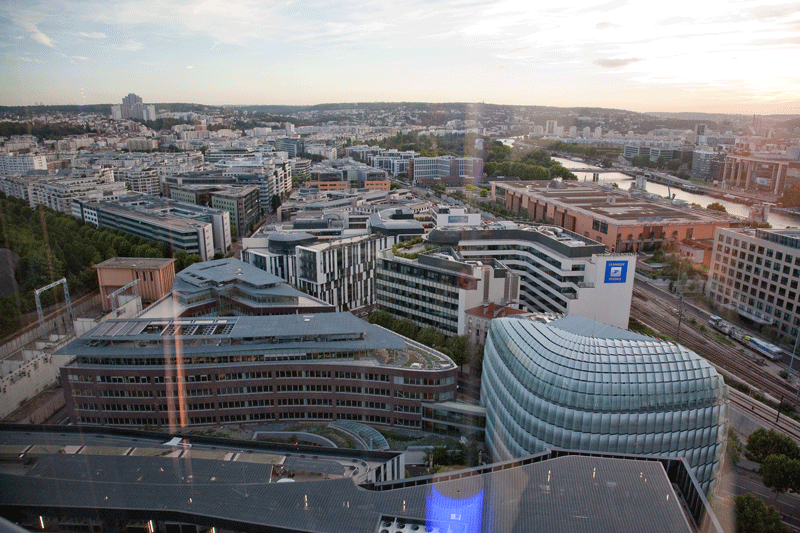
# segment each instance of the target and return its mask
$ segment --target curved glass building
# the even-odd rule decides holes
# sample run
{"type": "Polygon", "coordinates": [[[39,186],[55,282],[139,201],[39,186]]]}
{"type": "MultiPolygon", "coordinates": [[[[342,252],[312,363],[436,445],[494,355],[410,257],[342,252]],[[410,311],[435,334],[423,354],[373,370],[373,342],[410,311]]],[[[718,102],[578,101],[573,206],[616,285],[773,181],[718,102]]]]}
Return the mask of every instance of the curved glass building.
{"type": "Polygon", "coordinates": [[[723,449],[728,417],[727,389],[721,376],[700,356],[680,346],[602,324],[585,318],[571,316],[546,324],[510,318],[492,320],[484,356],[481,397],[487,410],[486,441],[494,460],[505,460],[556,448],[617,453],[681,457],[687,461],[704,491],[709,493],[723,449]]]}

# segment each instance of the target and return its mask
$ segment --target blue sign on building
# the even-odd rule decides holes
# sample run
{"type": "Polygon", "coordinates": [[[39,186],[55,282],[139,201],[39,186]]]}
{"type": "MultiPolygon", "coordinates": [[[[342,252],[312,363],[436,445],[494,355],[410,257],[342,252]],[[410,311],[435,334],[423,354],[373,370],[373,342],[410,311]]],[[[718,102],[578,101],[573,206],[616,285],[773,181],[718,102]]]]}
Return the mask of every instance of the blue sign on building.
{"type": "Polygon", "coordinates": [[[626,281],[628,261],[607,261],[606,266],[604,283],[625,283],[626,281]]]}

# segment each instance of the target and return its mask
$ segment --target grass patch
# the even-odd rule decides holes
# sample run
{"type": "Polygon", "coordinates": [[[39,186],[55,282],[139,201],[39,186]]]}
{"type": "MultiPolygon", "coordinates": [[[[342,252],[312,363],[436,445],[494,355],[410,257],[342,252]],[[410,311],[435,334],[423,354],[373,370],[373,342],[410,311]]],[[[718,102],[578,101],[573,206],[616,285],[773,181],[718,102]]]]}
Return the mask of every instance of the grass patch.
{"type": "Polygon", "coordinates": [[[713,332],[711,336],[715,341],[721,344],[729,346],[734,346],[734,343],[728,338],[722,334],[721,333],[713,332]]]}

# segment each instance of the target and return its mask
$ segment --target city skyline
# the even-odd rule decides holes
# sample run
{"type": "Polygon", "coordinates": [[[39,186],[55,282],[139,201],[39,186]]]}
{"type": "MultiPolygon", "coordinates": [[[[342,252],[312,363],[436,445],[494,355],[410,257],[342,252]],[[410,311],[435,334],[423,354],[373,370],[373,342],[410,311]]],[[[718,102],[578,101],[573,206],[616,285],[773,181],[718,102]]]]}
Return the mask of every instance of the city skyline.
{"type": "Polygon", "coordinates": [[[675,5],[666,13],[642,2],[584,1],[565,7],[534,9],[522,2],[441,2],[434,5],[417,1],[362,5],[356,2],[318,2],[294,1],[264,4],[248,0],[220,3],[208,1],[185,5],[170,0],[148,5],[126,0],[114,2],[9,2],[0,8],[0,67],[7,74],[0,83],[0,105],[117,103],[125,93],[138,93],[148,102],[193,102],[214,105],[276,104],[303,105],[331,102],[410,101],[431,102],[487,102],[492,104],[607,107],[644,111],[702,111],[722,113],[800,114],[800,78],[790,66],[800,52],[800,6],[795,2],[713,2],[675,5]]]}

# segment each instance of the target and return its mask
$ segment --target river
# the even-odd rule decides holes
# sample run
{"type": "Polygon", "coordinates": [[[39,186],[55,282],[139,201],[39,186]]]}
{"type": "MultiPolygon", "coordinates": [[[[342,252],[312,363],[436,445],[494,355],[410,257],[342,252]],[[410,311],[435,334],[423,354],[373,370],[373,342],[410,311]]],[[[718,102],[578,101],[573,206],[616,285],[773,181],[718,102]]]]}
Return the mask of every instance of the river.
{"type": "MultiPolygon", "coordinates": [[[[743,204],[698,194],[693,194],[671,186],[668,193],[667,185],[652,182],[648,182],[646,188],[648,192],[664,197],[668,196],[670,191],[677,199],[684,200],[689,203],[694,203],[704,207],[715,202],[724,206],[728,213],[744,218],[749,216],[750,206],[743,204]]],[[[552,158],[564,166],[571,169],[588,169],[584,172],[574,171],[579,181],[591,181],[595,170],[602,170],[597,167],[563,158],[552,158]]],[[[599,182],[604,183],[616,183],[621,190],[627,190],[635,179],[619,172],[599,173],[599,182]]],[[[773,228],[800,227],[800,220],[780,213],[770,212],[767,219],[773,228]]]]}

